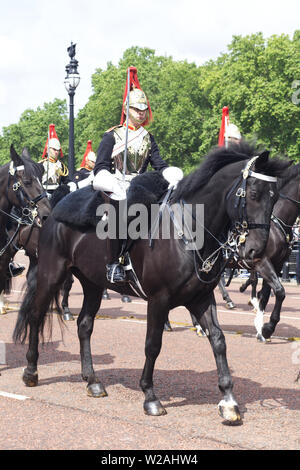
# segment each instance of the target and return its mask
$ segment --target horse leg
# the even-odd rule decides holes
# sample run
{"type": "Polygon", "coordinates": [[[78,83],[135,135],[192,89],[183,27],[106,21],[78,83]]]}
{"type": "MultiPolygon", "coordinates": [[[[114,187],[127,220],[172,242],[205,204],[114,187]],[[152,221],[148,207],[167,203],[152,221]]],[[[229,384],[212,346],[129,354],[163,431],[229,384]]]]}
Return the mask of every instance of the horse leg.
{"type": "Polygon", "coordinates": [[[88,381],[87,390],[88,395],[95,398],[107,396],[106,390],[102,384],[97,378],[93,367],[91,349],[90,340],[94,325],[94,320],[101,303],[103,290],[99,289],[96,285],[92,283],[85,278],[79,277],[83,289],[84,299],[82,308],[77,321],[78,335],[80,346],[82,376],[83,380],[88,381]]]}
{"type": "Polygon", "coordinates": [[[68,299],[69,301],[69,296],[74,280],[71,271],[69,271],[67,275],[67,277],[63,285],[63,295],[62,299],[63,317],[65,321],[69,321],[74,320],[74,318],[69,308],[68,299]]]}
{"type": "Polygon", "coordinates": [[[162,343],[162,337],[165,323],[168,317],[169,308],[166,302],[165,306],[160,298],[153,298],[148,301],[147,318],[147,330],[145,346],[145,352],[146,358],[144,367],[140,382],[141,388],[145,394],[144,409],[145,414],[153,416],[163,415],[167,413],[165,409],[155,395],[153,385],[153,373],[156,360],[160,352],[162,343]]]}
{"type": "Polygon", "coordinates": [[[250,275],[252,289],[251,290],[251,294],[252,298],[256,297],[257,293],[258,276],[256,272],[257,271],[253,271],[250,275]]]}
{"type": "Polygon", "coordinates": [[[168,317],[164,325],[164,331],[168,331],[169,332],[173,331],[169,320],[168,317]]]}
{"type": "Polygon", "coordinates": [[[226,351],[226,344],[224,335],[218,322],[216,304],[214,296],[213,294],[211,298],[203,302],[193,304],[188,306],[190,310],[196,317],[205,331],[211,344],[215,359],[218,373],[218,385],[220,390],[223,395],[223,399],[218,404],[219,413],[227,422],[236,424],[241,422],[241,419],[238,405],[233,393],[233,383],[227,362],[226,351]]]}
{"type": "MultiPolygon", "coordinates": [[[[64,262],[57,262],[54,269],[47,271],[47,277],[42,273],[38,273],[38,266],[33,266],[27,276],[27,289],[19,313],[13,336],[15,341],[19,341],[24,342],[26,338],[29,326],[29,343],[26,356],[27,360],[27,366],[24,370],[23,376],[23,380],[26,386],[32,387],[38,385],[38,377],[37,366],[39,354],[38,348],[39,344],[39,333],[43,334],[46,317],[51,301],[56,298],[67,272],[64,262]]],[[[40,259],[41,264],[44,260],[40,259]]]]}
{"type": "Polygon", "coordinates": [[[226,302],[226,307],[229,309],[234,309],[235,307],[235,306],[228,293],[226,289],[225,284],[224,274],[222,274],[218,286],[222,295],[223,300],[226,302]]]}
{"type": "Polygon", "coordinates": [[[4,291],[2,290],[0,294],[0,315],[3,315],[7,313],[6,307],[5,306],[5,302],[4,291]]]}
{"type": "Polygon", "coordinates": [[[254,310],[256,314],[254,321],[254,324],[257,332],[256,336],[257,340],[261,342],[265,342],[266,340],[262,333],[264,319],[263,321],[264,311],[269,299],[271,290],[270,286],[263,280],[262,289],[258,292],[257,297],[252,299],[252,305],[254,306],[254,310]]]}
{"type": "MultiPolygon", "coordinates": [[[[21,306],[14,332],[14,340],[24,342],[27,335],[27,330],[29,326],[29,343],[26,356],[27,362],[27,366],[24,370],[23,375],[23,380],[26,386],[31,387],[38,385],[38,377],[37,366],[39,355],[38,347],[39,343],[39,334],[42,332],[46,314],[53,296],[53,291],[47,288],[38,289],[37,276],[37,266],[34,266],[27,275],[27,287],[24,299],[21,306]]],[[[48,281],[50,280],[48,276],[48,281]]]]}
{"type": "Polygon", "coordinates": [[[239,290],[241,293],[245,292],[245,290],[249,287],[247,286],[252,285],[251,274],[250,277],[247,279],[245,283],[240,286],[239,290]]]}
{"type": "Polygon", "coordinates": [[[268,258],[263,258],[256,268],[263,278],[264,282],[263,284],[263,288],[260,294],[259,305],[260,312],[264,312],[266,306],[269,299],[270,291],[272,289],[274,293],[275,297],[275,304],[268,323],[265,323],[262,328],[262,335],[264,339],[269,339],[274,332],[277,324],[280,320],[280,316],[281,308],[283,302],[285,298],[285,290],[280,281],[272,264],[268,258]]]}
{"type": "Polygon", "coordinates": [[[106,300],[110,300],[110,297],[108,292],[106,288],[103,290],[102,299],[106,300]]]}
{"type": "Polygon", "coordinates": [[[191,320],[192,318],[193,327],[195,328],[197,336],[202,337],[206,337],[206,334],[200,324],[195,315],[191,312],[190,311],[191,320]]]}

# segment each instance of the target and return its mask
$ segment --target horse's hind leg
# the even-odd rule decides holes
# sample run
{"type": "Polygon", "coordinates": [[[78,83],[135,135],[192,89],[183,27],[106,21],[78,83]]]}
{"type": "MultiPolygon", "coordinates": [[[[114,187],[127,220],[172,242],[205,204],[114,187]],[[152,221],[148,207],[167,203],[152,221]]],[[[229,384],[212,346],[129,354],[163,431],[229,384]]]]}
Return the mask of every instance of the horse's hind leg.
{"type": "Polygon", "coordinates": [[[148,415],[157,416],[167,414],[165,409],[155,395],[153,385],[153,373],[156,360],[160,352],[162,343],[162,337],[165,323],[168,317],[169,309],[160,298],[156,299],[151,299],[148,301],[147,322],[147,330],[145,348],[145,352],[146,358],[142,376],[140,381],[140,385],[145,395],[144,408],[144,412],[148,415]]]}
{"type": "Polygon", "coordinates": [[[24,370],[23,376],[23,380],[26,386],[36,386],[38,382],[37,366],[39,354],[38,350],[39,340],[39,333],[43,334],[44,325],[47,312],[52,299],[54,299],[55,295],[58,291],[64,275],[64,264],[56,266],[57,270],[47,273],[46,277],[37,272],[39,267],[35,266],[31,271],[27,279],[27,290],[19,312],[18,318],[14,333],[14,337],[15,341],[20,340],[24,340],[26,336],[28,327],[29,327],[29,344],[26,356],[27,360],[27,366],[24,370]]]}
{"type": "Polygon", "coordinates": [[[68,302],[70,293],[74,280],[71,271],[69,271],[67,275],[67,277],[63,284],[63,290],[62,288],[63,294],[62,301],[63,317],[65,321],[75,320],[69,308],[69,304],[68,302]]]}
{"type": "Polygon", "coordinates": [[[77,321],[78,331],[78,335],[80,343],[80,349],[82,372],[82,379],[88,382],[87,389],[88,395],[94,397],[102,397],[107,396],[105,388],[97,378],[94,371],[92,359],[90,340],[93,329],[95,316],[101,304],[103,289],[99,289],[99,287],[89,281],[85,278],[79,278],[83,288],[84,298],[83,305],[77,321]]]}
{"type": "Polygon", "coordinates": [[[218,405],[220,415],[229,423],[240,423],[241,419],[237,402],[233,394],[233,384],[227,361],[226,352],[226,344],[224,335],[218,322],[215,299],[213,295],[204,303],[195,303],[186,307],[195,315],[203,328],[206,332],[213,351],[217,367],[219,381],[218,382],[219,388],[223,395],[223,398],[218,405]]]}

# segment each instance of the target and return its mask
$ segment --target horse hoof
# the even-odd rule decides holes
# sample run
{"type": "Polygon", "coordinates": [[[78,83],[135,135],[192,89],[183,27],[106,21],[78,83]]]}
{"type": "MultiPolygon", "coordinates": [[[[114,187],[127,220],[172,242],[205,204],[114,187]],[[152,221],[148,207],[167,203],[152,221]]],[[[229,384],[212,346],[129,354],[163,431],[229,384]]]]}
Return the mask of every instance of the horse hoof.
{"type": "Polygon", "coordinates": [[[74,315],[73,317],[72,313],[64,313],[63,316],[64,321],[74,321],[74,315]]]}
{"type": "Polygon", "coordinates": [[[105,300],[111,300],[111,299],[108,293],[106,293],[102,295],[102,299],[105,300]]]}
{"type": "Polygon", "coordinates": [[[242,421],[241,418],[238,406],[235,404],[230,405],[223,401],[218,405],[218,407],[220,416],[225,420],[225,424],[234,424],[236,425],[241,424],[242,421]]]}
{"type": "Polygon", "coordinates": [[[107,395],[107,393],[105,389],[101,383],[95,383],[87,385],[87,392],[88,396],[95,398],[106,397],[107,395]]]}
{"type": "Polygon", "coordinates": [[[260,342],[265,343],[266,341],[266,340],[263,336],[262,334],[257,334],[256,337],[257,341],[260,342]]]}
{"type": "Polygon", "coordinates": [[[168,331],[169,332],[173,331],[171,326],[168,320],[164,325],[164,331],[168,331]]]}
{"type": "Polygon", "coordinates": [[[196,328],[196,332],[197,336],[202,337],[206,337],[206,334],[203,329],[199,326],[197,327],[196,328]]]}
{"type": "Polygon", "coordinates": [[[38,373],[36,372],[32,374],[33,373],[30,373],[25,369],[23,373],[23,381],[27,387],[34,387],[38,385],[38,373]]]}
{"type": "Polygon", "coordinates": [[[157,399],[156,401],[146,402],[144,404],[144,412],[146,415],[153,416],[161,416],[167,414],[167,412],[165,409],[157,399]]]}
{"type": "Polygon", "coordinates": [[[268,340],[272,337],[271,336],[273,333],[272,329],[265,325],[264,325],[262,329],[262,334],[265,339],[268,340]]]}
{"type": "Polygon", "coordinates": [[[235,304],[231,301],[230,301],[226,303],[226,307],[229,309],[233,309],[236,308],[235,304]]]}
{"type": "Polygon", "coordinates": [[[129,296],[123,295],[121,299],[122,301],[122,302],[126,303],[130,303],[131,302],[131,298],[129,296]]]}

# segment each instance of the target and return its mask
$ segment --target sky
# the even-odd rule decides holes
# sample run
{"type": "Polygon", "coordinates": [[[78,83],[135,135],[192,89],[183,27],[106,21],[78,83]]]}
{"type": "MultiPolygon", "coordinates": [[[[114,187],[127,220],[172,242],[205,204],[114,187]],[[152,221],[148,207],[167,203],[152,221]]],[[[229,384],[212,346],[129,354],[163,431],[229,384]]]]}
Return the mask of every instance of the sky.
{"type": "Polygon", "coordinates": [[[146,47],[155,50],[157,55],[172,56],[174,60],[186,60],[200,65],[211,59],[216,59],[220,54],[225,52],[234,35],[246,35],[262,32],[266,39],[274,34],[287,34],[292,38],[294,31],[300,28],[300,0],[205,0],[147,0],[50,0],[0,0],[0,132],[3,127],[18,122],[23,111],[29,108],[43,107],[45,102],[51,102],[56,98],[69,100],[64,86],[65,68],[70,59],[66,50],[72,42],[76,44],[76,58],[79,63],[80,82],[75,95],[75,115],[87,102],[92,93],[91,77],[97,68],[105,69],[109,61],[117,65],[125,50],[133,46],[146,47]]]}

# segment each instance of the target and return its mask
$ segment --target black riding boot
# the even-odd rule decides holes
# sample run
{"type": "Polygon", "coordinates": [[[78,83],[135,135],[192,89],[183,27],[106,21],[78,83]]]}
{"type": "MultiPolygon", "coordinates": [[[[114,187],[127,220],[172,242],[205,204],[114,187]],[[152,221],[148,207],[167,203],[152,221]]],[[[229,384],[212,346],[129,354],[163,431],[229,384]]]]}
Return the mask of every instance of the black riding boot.
{"type": "Polygon", "coordinates": [[[110,247],[109,248],[110,253],[110,257],[112,261],[111,263],[106,265],[107,272],[106,276],[108,281],[112,283],[124,283],[127,281],[126,277],[126,273],[123,266],[119,261],[120,251],[120,240],[109,240],[110,247]]]}

